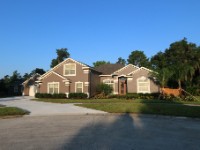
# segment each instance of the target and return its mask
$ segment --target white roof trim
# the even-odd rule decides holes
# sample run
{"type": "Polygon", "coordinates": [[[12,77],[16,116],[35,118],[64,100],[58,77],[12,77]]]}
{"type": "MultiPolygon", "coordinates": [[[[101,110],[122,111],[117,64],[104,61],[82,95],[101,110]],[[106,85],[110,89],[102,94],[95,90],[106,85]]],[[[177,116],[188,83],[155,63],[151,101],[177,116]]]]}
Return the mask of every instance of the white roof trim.
{"type": "Polygon", "coordinates": [[[122,71],[130,66],[131,66],[137,69],[140,68],[132,64],[128,64],[128,65],[114,72],[113,74],[118,73],[122,71]]]}
{"type": "Polygon", "coordinates": [[[37,73],[33,75],[22,83],[23,84],[24,84],[30,80],[31,79],[32,79],[37,75],[38,75],[40,79],[41,75],[37,73]]]}
{"type": "Polygon", "coordinates": [[[113,75],[111,75],[98,75],[101,77],[109,77],[113,75]]]}
{"type": "Polygon", "coordinates": [[[71,58],[68,58],[66,59],[51,69],[40,77],[41,80],[43,78],[55,69],[62,65],[63,64],[67,61],[71,60],[72,61],[84,67],[88,67],[86,65],[79,62],[71,58]]]}
{"type": "Polygon", "coordinates": [[[50,72],[41,78],[40,79],[40,80],[52,74],[52,73],[56,75],[65,80],[66,80],[66,78],[57,73],[53,71],[50,72]]]}
{"type": "Polygon", "coordinates": [[[134,74],[139,71],[143,69],[144,70],[151,72],[152,72],[154,71],[147,68],[143,67],[141,67],[136,70],[128,74],[128,75],[133,74],[134,74]]]}

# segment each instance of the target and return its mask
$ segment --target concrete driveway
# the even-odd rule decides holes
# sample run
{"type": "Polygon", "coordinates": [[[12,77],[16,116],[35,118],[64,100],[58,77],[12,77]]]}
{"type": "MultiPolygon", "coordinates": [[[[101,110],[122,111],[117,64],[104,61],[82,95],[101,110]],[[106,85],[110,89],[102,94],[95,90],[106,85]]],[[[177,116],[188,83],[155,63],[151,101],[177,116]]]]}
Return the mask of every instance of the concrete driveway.
{"type": "Polygon", "coordinates": [[[30,113],[29,117],[30,116],[39,116],[54,115],[58,115],[75,114],[106,114],[106,112],[90,109],[80,107],[76,106],[73,104],[59,104],[55,103],[39,102],[30,100],[34,97],[30,97],[22,96],[20,97],[2,98],[0,100],[0,104],[6,105],[7,106],[11,106],[21,108],[29,111],[30,113]]]}

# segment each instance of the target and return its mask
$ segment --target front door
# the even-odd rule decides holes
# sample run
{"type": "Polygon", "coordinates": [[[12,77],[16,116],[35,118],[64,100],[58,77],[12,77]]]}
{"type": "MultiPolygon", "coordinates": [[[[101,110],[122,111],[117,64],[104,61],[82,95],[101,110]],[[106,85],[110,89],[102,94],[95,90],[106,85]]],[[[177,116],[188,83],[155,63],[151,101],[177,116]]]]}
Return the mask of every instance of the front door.
{"type": "Polygon", "coordinates": [[[124,77],[120,77],[119,80],[119,94],[121,95],[125,95],[127,92],[127,79],[124,77]]]}

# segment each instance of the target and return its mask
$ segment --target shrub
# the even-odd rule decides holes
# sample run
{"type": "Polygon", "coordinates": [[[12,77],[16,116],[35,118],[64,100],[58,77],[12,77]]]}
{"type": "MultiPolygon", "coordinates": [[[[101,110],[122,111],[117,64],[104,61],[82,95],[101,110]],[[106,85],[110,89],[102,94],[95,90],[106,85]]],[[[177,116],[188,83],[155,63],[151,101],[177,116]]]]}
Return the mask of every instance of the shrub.
{"type": "Polygon", "coordinates": [[[52,96],[52,98],[59,99],[61,99],[66,98],[66,94],[62,93],[56,94],[55,92],[52,96]]]}
{"type": "Polygon", "coordinates": [[[199,87],[188,87],[187,86],[186,91],[191,94],[196,96],[200,96],[200,91],[199,87]]]}
{"type": "Polygon", "coordinates": [[[83,93],[69,93],[69,94],[68,98],[71,99],[85,99],[89,96],[87,94],[83,93]]]}
{"type": "Polygon", "coordinates": [[[108,96],[107,96],[103,93],[99,93],[101,94],[97,94],[92,98],[95,99],[106,99],[110,97],[108,96]]]}
{"type": "Polygon", "coordinates": [[[97,93],[100,94],[104,94],[106,96],[112,93],[113,89],[111,86],[103,83],[102,83],[98,85],[97,88],[97,93]]]}
{"type": "Polygon", "coordinates": [[[35,96],[37,98],[52,98],[57,99],[66,98],[66,94],[62,93],[56,94],[57,93],[52,94],[46,93],[36,93],[35,96]]]}

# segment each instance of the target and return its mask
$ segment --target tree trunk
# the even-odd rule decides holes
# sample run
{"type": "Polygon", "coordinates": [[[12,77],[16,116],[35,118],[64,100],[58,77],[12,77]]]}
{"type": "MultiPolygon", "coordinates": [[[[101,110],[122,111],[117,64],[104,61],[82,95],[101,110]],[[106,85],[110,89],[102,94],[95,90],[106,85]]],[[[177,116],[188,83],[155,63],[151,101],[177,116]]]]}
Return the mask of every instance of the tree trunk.
{"type": "Polygon", "coordinates": [[[180,90],[182,88],[181,84],[181,80],[179,78],[178,81],[178,85],[180,90]]]}

